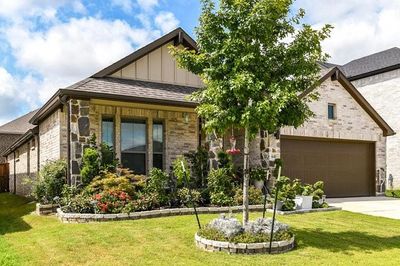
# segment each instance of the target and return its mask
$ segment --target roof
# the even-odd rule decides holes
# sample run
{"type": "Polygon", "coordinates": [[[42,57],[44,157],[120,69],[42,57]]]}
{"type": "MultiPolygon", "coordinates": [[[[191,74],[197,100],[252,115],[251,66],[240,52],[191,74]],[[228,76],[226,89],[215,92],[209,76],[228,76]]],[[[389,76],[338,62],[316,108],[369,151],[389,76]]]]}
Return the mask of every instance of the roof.
{"type": "Polygon", "coordinates": [[[17,149],[22,145],[28,141],[36,134],[37,134],[39,129],[38,126],[34,126],[34,127],[25,132],[22,136],[15,141],[11,146],[4,151],[1,155],[5,157],[6,156],[13,152],[17,149]]]}
{"type": "Polygon", "coordinates": [[[0,134],[17,134],[21,135],[25,133],[30,129],[31,129],[35,126],[28,122],[36,113],[39,109],[32,111],[20,117],[1,126],[0,127],[0,134]]]}
{"type": "Polygon", "coordinates": [[[75,86],[60,90],[63,95],[71,95],[84,97],[85,96],[89,96],[97,98],[133,100],[140,102],[166,104],[184,106],[193,106],[196,104],[188,99],[187,99],[189,95],[193,93],[197,88],[178,85],[145,81],[122,79],[108,77],[104,78],[88,78],[82,83],[75,86]]]}
{"type": "MultiPolygon", "coordinates": [[[[321,77],[318,84],[322,83],[329,78],[333,80],[337,80],[349,93],[355,100],[369,115],[377,124],[382,130],[384,136],[390,136],[395,135],[395,132],[368,102],[355,87],[344,74],[339,67],[334,67],[330,68],[321,70],[321,77]]],[[[312,87],[301,94],[300,97],[304,97],[317,87],[312,87]]]]}
{"type": "Polygon", "coordinates": [[[341,69],[346,76],[351,80],[354,80],[389,71],[400,68],[400,48],[395,47],[393,48],[376,53],[354,60],[342,66],[341,65],[341,69]]]}

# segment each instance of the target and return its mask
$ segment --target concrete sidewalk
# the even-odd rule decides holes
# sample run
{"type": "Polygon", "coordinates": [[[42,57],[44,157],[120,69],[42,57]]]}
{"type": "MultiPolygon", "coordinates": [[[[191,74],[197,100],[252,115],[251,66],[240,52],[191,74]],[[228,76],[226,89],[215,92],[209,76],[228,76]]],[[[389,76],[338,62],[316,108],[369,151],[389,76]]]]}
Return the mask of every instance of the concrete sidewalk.
{"type": "Polygon", "coordinates": [[[333,206],[340,207],[344,210],[359,213],[370,215],[390,218],[395,219],[400,219],[400,199],[397,199],[385,197],[357,197],[355,198],[331,198],[327,199],[328,203],[333,206]]]}

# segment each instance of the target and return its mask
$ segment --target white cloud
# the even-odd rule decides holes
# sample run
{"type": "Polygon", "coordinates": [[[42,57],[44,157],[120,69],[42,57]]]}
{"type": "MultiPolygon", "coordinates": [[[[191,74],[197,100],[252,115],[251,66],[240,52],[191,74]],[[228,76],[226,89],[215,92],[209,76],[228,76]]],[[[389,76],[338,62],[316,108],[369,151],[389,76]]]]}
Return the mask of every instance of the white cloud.
{"type": "Polygon", "coordinates": [[[171,31],[176,28],[179,24],[179,20],[177,19],[173,13],[169,12],[160,12],[155,18],[155,23],[158,28],[160,28],[163,33],[166,33],[171,31]]]}
{"type": "Polygon", "coordinates": [[[22,24],[16,25],[6,30],[6,35],[9,42],[18,67],[36,75],[43,77],[42,82],[42,88],[39,95],[42,102],[48,99],[60,86],[63,87],[78,81],[94,73],[104,67],[127,55],[132,52],[134,46],[141,46],[146,44],[157,37],[157,31],[151,31],[132,27],[125,22],[118,20],[110,21],[92,18],[83,18],[81,19],[72,19],[67,23],[60,23],[53,26],[44,32],[33,32],[28,29],[22,24]]]}
{"type": "Polygon", "coordinates": [[[301,0],[296,2],[296,8],[301,7],[305,8],[306,12],[306,19],[315,26],[319,27],[323,24],[329,23],[335,27],[330,38],[323,43],[323,47],[331,56],[330,61],[342,64],[357,58],[397,46],[400,47],[400,26],[400,0],[337,0],[333,5],[327,1],[313,0],[301,0]]]}
{"type": "Polygon", "coordinates": [[[151,10],[159,4],[159,1],[157,0],[137,0],[138,5],[143,9],[148,11],[151,10]]]}
{"type": "Polygon", "coordinates": [[[123,11],[127,13],[131,13],[133,9],[133,4],[132,0],[112,0],[112,4],[113,6],[120,7],[123,11]]]}
{"type": "Polygon", "coordinates": [[[14,20],[21,20],[27,17],[31,17],[35,16],[39,17],[52,18],[56,15],[57,9],[63,6],[68,5],[72,7],[75,12],[81,13],[85,11],[83,4],[78,0],[74,0],[70,1],[66,0],[56,0],[58,1],[50,0],[2,0],[0,3],[0,17],[6,18],[14,20]]]}

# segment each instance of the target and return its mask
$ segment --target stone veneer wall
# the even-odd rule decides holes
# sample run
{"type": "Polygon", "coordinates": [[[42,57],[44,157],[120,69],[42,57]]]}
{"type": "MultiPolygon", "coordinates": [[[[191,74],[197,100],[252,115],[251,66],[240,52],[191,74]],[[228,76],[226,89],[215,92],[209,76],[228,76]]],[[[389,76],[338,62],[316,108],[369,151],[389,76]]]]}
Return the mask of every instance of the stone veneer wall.
{"type": "Polygon", "coordinates": [[[71,183],[76,185],[78,181],[79,183],[80,166],[84,149],[89,147],[90,139],[90,129],[89,108],[90,104],[88,100],[82,100],[72,99],[68,102],[70,110],[70,136],[69,136],[71,152],[70,165],[71,183]]]}
{"type": "MultiPolygon", "coordinates": [[[[352,82],[369,102],[393,129],[397,134],[393,136],[387,137],[387,148],[386,152],[387,160],[387,167],[386,176],[388,180],[390,176],[393,177],[393,188],[400,188],[400,114],[398,104],[400,101],[400,69],[395,70],[368,77],[361,79],[352,82]]],[[[387,182],[387,187],[390,188],[390,182],[387,182]]]]}
{"type": "Polygon", "coordinates": [[[165,140],[164,149],[164,166],[165,170],[169,170],[173,160],[178,156],[190,151],[196,150],[198,145],[199,133],[198,122],[197,117],[193,110],[189,112],[169,110],[155,110],[153,105],[147,108],[135,107],[134,103],[119,106],[118,103],[102,104],[94,103],[93,101],[77,100],[71,100],[71,153],[72,179],[73,183],[77,181],[79,177],[79,170],[83,150],[88,146],[90,135],[96,134],[98,144],[100,144],[102,138],[101,133],[101,122],[103,117],[113,118],[115,122],[115,147],[117,158],[121,158],[121,146],[120,139],[121,129],[120,127],[121,119],[128,118],[142,119],[146,120],[148,130],[147,143],[148,155],[147,153],[147,170],[152,168],[152,135],[152,127],[153,121],[162,121],[164,124],[164,136],[165,140]]]}

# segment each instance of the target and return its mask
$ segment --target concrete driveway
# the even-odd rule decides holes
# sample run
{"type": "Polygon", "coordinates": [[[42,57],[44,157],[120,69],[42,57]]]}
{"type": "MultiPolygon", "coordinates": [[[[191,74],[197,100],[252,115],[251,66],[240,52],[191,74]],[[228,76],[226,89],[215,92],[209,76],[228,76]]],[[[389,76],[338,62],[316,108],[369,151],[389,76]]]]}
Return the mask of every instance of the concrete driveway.
{"type": "Polygon", "coordinates": [[[340,207],[344,210],[359,213],[370,215],[377,216],[385,217],[395,219],[400,219],[400,199],[397,199],[385,197],[358,197],[354,198],[333,198],[327,199],[328,203],[333,206],[340,207]]]}

